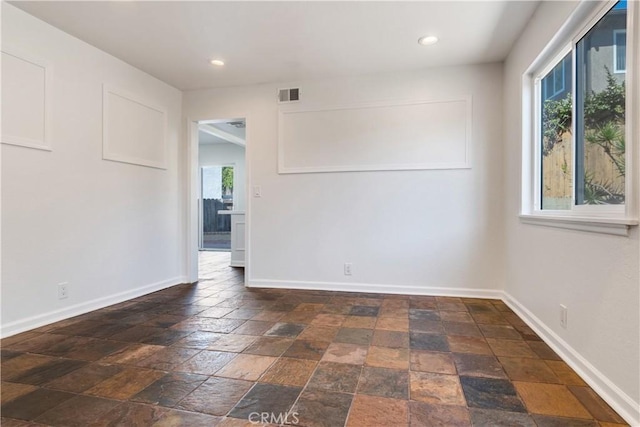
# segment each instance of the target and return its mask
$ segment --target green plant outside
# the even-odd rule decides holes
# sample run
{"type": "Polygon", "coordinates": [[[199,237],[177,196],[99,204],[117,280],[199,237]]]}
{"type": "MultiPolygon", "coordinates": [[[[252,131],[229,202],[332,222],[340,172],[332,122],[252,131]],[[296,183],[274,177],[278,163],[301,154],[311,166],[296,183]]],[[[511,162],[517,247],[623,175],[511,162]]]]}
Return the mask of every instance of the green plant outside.
{"type": "MultiPolygon", "coordinates": [[[[586,96],[584,107],[585,139],[586,143],[600,146],[616,168],[619,176],[625,177],[625,137],[624,132],[625,110],[625,82],[619,84],[607,68],[607,86],[603,91],[596,93],[592,92],[586,96]]],[[[544,102],[542,114],[543,134],[543,143],[542,150],[544,157],[548,156],[556,145],[562,142],[562,136],[567,132],[572,132],[572,103],[571,94],[567,94],[565,98],[557,100],[548,100],[544,102]]],[[[588,204],[617,204],[624,203],[624,188],[609,181],[596,180],[592,174],[585,172],[584,181],[584,201],[588,204]]]]}

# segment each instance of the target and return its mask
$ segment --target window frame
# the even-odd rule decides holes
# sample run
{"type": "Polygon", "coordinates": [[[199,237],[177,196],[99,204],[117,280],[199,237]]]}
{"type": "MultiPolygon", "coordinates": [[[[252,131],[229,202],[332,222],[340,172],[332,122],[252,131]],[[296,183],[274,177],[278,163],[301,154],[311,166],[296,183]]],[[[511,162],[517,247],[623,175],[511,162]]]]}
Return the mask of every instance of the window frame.
{"type": "Polygon", "coordinates": [[[640,130],[639,120],[640,104],[638,85],[633,83],[640,60],[640,54],[634,54],[633,46],[638,45],[638,28],[640,8],[636,2],[627,2],[626,55],[625,139],[626,143],[625,205],[576,205],[576,113],[576,45],[616,4],[617,0],[596,2],[582,1],[565,24],[523,75],[523,140],[522,201],[520,218],[526,223],[623,235],[627,235],[629,226],[638,224],[638,198],[636,193],[639,188],[637,169],[640,163],[637,157],[637,135],[640,130]],[[572,56],[572,76],[571,81],[572,103],[572,174],[571,210],[542,209],[542,119],[542,80],[570,51],[572,56]]]}
{"type": "Polygon", "coordinates": [[[626,37],[627,39],[627,30],[625,29],[623,30],[613,30],[613,72],[621,74],[622,73],[626,73],[626,61],[628,55],[626,54],[627,48],[626,37]],[[618,50],[617,35],[623,33],[625,34],[625,69],[618,68],[618,62],[617,57],[618,59],[617,50],[618,50]]]}

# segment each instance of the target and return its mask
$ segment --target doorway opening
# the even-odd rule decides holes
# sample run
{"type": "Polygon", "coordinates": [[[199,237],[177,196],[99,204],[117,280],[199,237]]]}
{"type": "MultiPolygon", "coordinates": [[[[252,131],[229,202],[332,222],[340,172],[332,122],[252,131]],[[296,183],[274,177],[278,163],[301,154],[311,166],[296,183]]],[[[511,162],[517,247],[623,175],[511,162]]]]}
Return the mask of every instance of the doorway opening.
{"type": "Polygon", "coordinates": [[[196,122],[197,128],[198,211],[198,250],[201,254],[213,252],[228,252],[228,259],[222,253],[217,259],[227,260],[229,266],[244,267],[245,237],[246,171],[246,121],[243,117],[232,119],[206,120],[196,122]]]}
{"type": "Polygon", "coordinates": [[[200,250],[231,251],[231,216],[226,212],[233,211],[234,165],[226,166],[204,166],[200,168],[201,195],[202,205],[202,219],[200,241],[200,250]]]}

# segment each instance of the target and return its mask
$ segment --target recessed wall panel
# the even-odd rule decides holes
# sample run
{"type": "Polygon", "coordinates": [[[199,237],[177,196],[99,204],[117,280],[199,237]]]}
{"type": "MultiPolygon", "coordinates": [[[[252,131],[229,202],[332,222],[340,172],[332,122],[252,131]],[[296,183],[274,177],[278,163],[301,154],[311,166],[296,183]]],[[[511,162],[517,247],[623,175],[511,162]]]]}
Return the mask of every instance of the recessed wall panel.
{"type": "Polygon", "coordinates": [[[347,171],[421,169],[453,169],[470,167],[471,115],[471,97],[462,99],[441,101],[421,101],[397,103],[384,103],[306,110],[281,111],[279,115],[279,173],[301,173],[347,171]]]}
{"type": "Polygon", "coordinates": [[[2,143],[46,150],[51,150],[51,142],[49,136],[49,126],[51,82],[51,68],[46,65],[44,61],[34,58],[23,52],[3,47],[2,52],[2,143]]]}
{"type": "Polygon", "coordinates": [[[103,122],[103,159],[164,169],[166,165],[166,111],[161,107],[154,106],[136,96],[123,91],[105,86],[103,96],[104,107],[103,122]]]}

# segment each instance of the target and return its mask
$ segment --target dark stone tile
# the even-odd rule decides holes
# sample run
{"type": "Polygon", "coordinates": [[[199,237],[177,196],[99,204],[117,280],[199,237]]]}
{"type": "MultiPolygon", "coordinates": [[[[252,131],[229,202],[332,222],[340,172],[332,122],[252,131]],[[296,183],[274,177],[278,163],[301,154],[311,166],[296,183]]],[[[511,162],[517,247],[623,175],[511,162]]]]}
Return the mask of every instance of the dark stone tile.
{"type": "Polygon", "coordinates": [[[409,401],[410,421],[410,427],[471,427],[471,423],[468,410],[466,407],[451,405],[440,405],[414,401],[409,401]]]}
{"type": "Polygon", "coordinates": [[[217,307],[213,307],[201,312],[197,314],[198,316],[202,317],[221,318],[235,310],[231,308],[217,307]]]}
{"type": "Polygon", "coordinates": [[[184,411],[170,409],[161,416],[156,423],[153,424],[153,427],[176,427],[180,426],[189,427],[208,427],[217,426],[222,419],[222,418],[210,415],[184,411]]]}
{"type": "Polygon", "coordinates": [[[518,357],[499,357],[499,360],[510,379],[514,381],[540,382],[555,383],[561,382],[551,368],[546,364],[544,360],[538,359],[518,357]]]}
{"type": "Polygon", "coordinates": [[[245,394],[249,390],[253,384],[252,382],[240,380],[212,377],[191,393],[177,404],[175,408],[191,411],[221,416],[227,414],[245,394]]]}
{"type": "Polygon", "coordinates": [[[151,355],[151,356],[134,363],[137,366],[167,371],[174,370],[179,364],[183,363],[199,353],[201,350],[197,349],[178,347],[165,347],[151,355]]]}
{"type": "Polygon", "coordinates": [[[349,314],[350,311],[352,306],[340,304],[327,304],[320,313],[327,314],[336,314],[345,315],[349,314]]]}
{"type": "Polygon", "coordinates": [[[482,337],[482,334],[480,330],[474,323],[460,322],[442,322],[447,335],[471,336],[476,337],[482,337]]]}
{"type": "Polygon", "coordinates": [[[166,411],[165,408],[149,405],[126,402],[121,404],[105,414],[99,419],[98,424],[108,427],[135,426],[150,426],[160,419],[166,411]]]}
{"type": "Polygon", "coordinates": [[[284,323],[277,323],[263,335],[267,336],[271,336],[291,338],[295,338],[306,328],[306,324],[284,323]]]}
{"type": "Polygon", "coordinates": [[[321,390],[338,392],[355,393],[361,371],[361,367],[356,365],[327,362],[321,362],[312,376],[307,386],[308,390],[321,390]]]}
{"type": "Polygon", "coordinates": [[[117,374],[97,384],[83,393],[106,398],[121,400],[126,400],[130,398],[164,375],[164,372],[147,369],[129,367],[131,368],[125,368],[117,374]]]}
{"type": "Polygon", "coordinates": [[[37,389],[37,386],[2,381],[0,384],[0,401],[2,405],[6,404],[10,401],[27,394],[37,389]]]}
{"type": "Polygon", "coordinates": [[[188,318],[188,316],[173,315],[167,314],[162,314],[151,319],[142,324],[145,326],[157,327],[162,328],[168,328],[188,318]]]}
{"type": "Polygon", "coordinates": [[[180,347],[201,349],[205,349],[225,335],[223,334],[210,332],[200,331],[196,331],[185,337],[173,344],[174,347],[180,347]]]}
{"type": "Polygon", "coordinates": [[[95,328],[101,326],[105,326],[109,323],[101,322],[96,320],[86,319],[87,320],[82,320],[66,325],[59,326],[55,326],[49,331],[56,334],[69,335],[81,335],[87,330],[95,328]]]}
{"type": "Polygon", "coordinates": [[[507,377],[499,361],[493,356],[465,353],[454,353],[453,358],[459,375],[464,376],[473,376],[493,378],[507,378],[507,377]]]}
{"type": "Polygon", "coordinates": [[[76,395],[56,390],[42,389],[38,389],[9,402],[1,407],[1,412],[3,417],[16,418],[26,420],[33,420],[45,412],[70,399],[76,395]]]}
{"type": "Polygon", "coordinates": [[[4,362],[11,359],[16,357],[22,355],[23,353],[15,351],[2,349],[1,351],[0,349],[0,362],[4,362]]]}
{"type": "Polygon", "coordinates": [[[378,316],[379,311],[379,307],[375,306],[369,306],[355,305],[350,310],[349,314],[353,316],[365,316],[374,317],[378,316]]]}
{"type": "Polygon", "coordinates": [[[189,335],[191,332],[187,331],[170,329],[156,328],[156,331],[152,335],[142,339],[139,341],[142,343],[154,345],[159,345],[168,346],[173,344],[183,338],[189,335]]]}
{"type": "Polygon", "coordinates": [[[232,332],[234,334],[249,335],[258,336],[263,334],[268,331],[274,326],[274,322],[263,321],[249,320],[239,327],[232,332]]]}
{"type": "Polygon", "coordinates": [[[206,375],[212,375],[223,367],[233,359],[236,355],[235,353],[204,350],[176,367],[175,370],[183,372],[188,372],[206,375]]]}
{"type": "Polygon", "coordinates": [[[532,417],[538,427],[597,427],[601,425],[594,420],[589,420],[572,418],[558,417],[548,416],[544,415],[532,414],[532,417]]]}
{"type": "Polygon", "coordinates": [[[395,331],[379,330],[375,330],[372,339],[371,343],[373,346],[377,346],[395,348],[409,348],[409,334],[405,332],[395,331]]]}
{"type": "Polygon", "coordinates": [[[472,422],[474,426],[509,427],[536,427],[536,423],[534,422],[529,414],[517,412],[511,412],[499,410],[495,410],[472,408],[470,410],[472,422]]]}
{"type": "Polygon", "coordinates": [[[153,383],[133,397],[131,400],[140,402],[165,406],[173,406],[207,380],[207,376],[194,374],[180,373],[169,373],[153,383]]]}
{"type": "Polygon", "coordinates": [[[420,333],[410,332],[410,349],[415,350],[443,351],[444,352],[449,351],[449,346],[446,337],[447,336],[435,334],[420,333]]]}
{"type": "Polygon", "coordinates": [[[470,302],[464,303],[467,307],[469,312],[474,313],[490,313],[488,312],[498,313],[498,311],[492,303],[470,302]]]}
{"type": "Polygon", "coordinates": [[[246,308],[242,307],[231,312],[224,316],[227,319],[237,319],[246,320],[250,319],[256,315],[261,311],[259,310],[246,308]]]}
{"type": "Polygon", "coordinates": [[[461,376],[460,380],[468,406],[483,409],[493,409],[514,412],[526,412],[525,407],[517,395],[516,391],[512,383],[508,380],[488,378],[470,377],[461,376]]]}
{"type": "Polygon", "coordinates": [[[338,333],[334,339],[334,342],[348,343],[364,345],[368,345],[371,341],[373,333],[373,329],[345,328],[341,328],[338,333]]]}
{"type": "Polygon", "coordinates": [[[318,391],[311,391],[307,390],[302,395],[292,410],[292,414],[297,414],[298,422],[294,424],[309,427],[327,427],[344,426],[353,397],[352,395],[339,393],[333,393],[318,391]]]}
{"type": "Polygon", "coordinates": [[[409,379],[408,371],[374,367],[364,367],[360,379],[358,386],[358,393],[398,399],[408,399],[409,379]]]}
{"type": "Polygon", "coordinates": [[[442,322],[438,321],[429,320],[421,319],[409,319],[409,330],[412,332],[420,332],[438,334],[444,334],[445,332],[442,322]]]}
{"type": "Polygon", "coordinates": [[[115,375],[120,372],[123,368],[116,365],[109,365],[97,363],[93,363],[82,367],[66,375],[62,376],[47,383],[46,387],[76,393],[80,393],[115,375]]]}
{"type": "Polygon", "coordinates": [[[138,342],[153,335],[159,331],[161,331],[161,328],[157,328],[145,326],[133,326],[114,334],[109,337],[109,339],[118,341],[129,342],[138,342]]]}
{"type": "Polygon", "coordinates": [[[242,352],[246,353],[267,356],[280,356],[293,344],[293,340],[288,338],[268,337],[259,338],[242,352]]]}
{"type": "Polygon", "coordinates": [[[494,324],[509,325],[509,323],[505,317],[501,313],[497,312],[472,312],[471,314],[475,322],[479,324],[494,324]]]}
{"type": "Polygon", "coordinates": [[[437,303],[435,297],[428,297],[412,296],[409,301],[410,305],[409,304],[410,309],[421,309],[432,310],[437,309],[437,303]]]}
{"type": "MultiPolygon", "coordinates": [[[[20,352],[39,353],[50,348],[52,346],[69,338],[67,335],[63,335],[46,333],[33,336],[29,335],[29,338],[15,342],[16,343],[10,341],[10,344],[4,345],[3,343],[3,348],[20,352]]],[[[11,339],[15,337],[10,337],[7,339],[11,339]]]]}
{"type": "Polygon", "coordinates": [[[493,338],[516,339],[522,339],[522,337],[516,329],[511,326],[507,325],[500,325],[480,324],[479,327],[486,338],[493,338]]]}
{"type": "Polygon", "coordinates": [[[234,418],[247,419],[251,413],[269,412],[275,414],[285,414],[290,410],[298,397],[302,389],[301,387],[294,387],[270,384],[257,383],[230,412],[229,416],[234,418]]]}
{"type": "Polygon", "coordinates": [[[0,347],[5,348],[12,348],[16,344],[23,341],[42,335],[41,333],[33,331],[30,331],[18,334],[7,337],[0,340],[0,347]]]}
{"type": "Polygon", "coordinates": [[[126,324],[111,323],[107,323],[97,322],[98,324],[93,327],[88,328],[75,335],[90,337],[95,338],[109,338],[117,333],[121,332],[129,328],[131,326],[126,324]]]}
{"type": "Polygon", "coordinates": [[[122,342],[110,341],[85,337],[69,337],[65,340],[57,343],[42,351],[45,354],[57,357],[62,357],[81,360],[94,361],[106,356],[127,346],[128,345],[122,342]]]}
{"type": "Polygon", "coordinates": [[[120,402],[96,397],[79,395],[67,400],[61,404],[39,416],[35,421],[49,425],[75,427],[85,427],[90,425],[105,414],[121,404],[120,402]]]}
{"type": "Polygon", "coordinates": [[[421,309],[411,308],[409,311],[409,320],[420,320],[437,321],[441,321],[440,316],[437,310],[433,310],[421,309]]]}
{"type": "Polygon", "coordinates": [[[298,339],[294,341],[292,345],[284,352],[283,356],[311,360],[320,360],[325,351],[329,345],[329,342],[319,341],[310,341],[298,339]]]}
{"type": "Polygon", "coordinates": [[[602,422],[617,423],[624,423],[624,420],[601,398],[589,387],[571,386],[568,387],[571,392],[589,412],[594,418],[602,422]]]}
{"type": "Polygon", "coordinates": [[[67,374],[86,365],[88,362],[66,359],[55,359],[44,364],[32,368],[18,375],[11,378],[13,382],[36,385],[41,385],[67,374]]]}
{"type": "Polygon", "coordinates": [[[530,348],[541,358],[547,360],[562,360],[547,344],[541,341],[525,341],[530,348]]]}
{"type": "Polygon", "coordinates": [[[44,426],[43,424],[14,419],[6,418],[2,417],[1,419],[0,417],[0,425],[4,427],[40,427],[44,426]]]}

